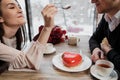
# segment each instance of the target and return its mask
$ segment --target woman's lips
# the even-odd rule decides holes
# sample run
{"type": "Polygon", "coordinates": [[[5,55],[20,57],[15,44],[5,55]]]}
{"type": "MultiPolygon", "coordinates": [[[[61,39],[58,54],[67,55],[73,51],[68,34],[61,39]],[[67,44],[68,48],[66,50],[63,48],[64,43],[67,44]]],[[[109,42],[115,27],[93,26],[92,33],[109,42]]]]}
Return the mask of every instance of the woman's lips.
{"type": "Polygon", "coordinates": [[[24,16],[22,15],[18,15],[18,18],[22,18],[20,17],[24,18],[24,16]]]}

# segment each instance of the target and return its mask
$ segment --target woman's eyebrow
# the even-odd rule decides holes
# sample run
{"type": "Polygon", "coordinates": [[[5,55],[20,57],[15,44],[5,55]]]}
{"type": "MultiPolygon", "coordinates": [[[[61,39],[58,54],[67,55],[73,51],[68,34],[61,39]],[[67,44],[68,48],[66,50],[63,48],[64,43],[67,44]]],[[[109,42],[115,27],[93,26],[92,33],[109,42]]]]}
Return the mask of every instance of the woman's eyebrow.
{"type": "Polygon", "coordinates": [[[15,6],[16,5],[20,7],[21,9],[21,6],[19,4],[15,3],[9,3],[5,6],[9,6],[10,5],[11,6],[15,6]]]}
{"type": "Polygon", "coordinates": [[[15,5],[15,3],[9,3],[5,6],[14,5],[15,5]]]}

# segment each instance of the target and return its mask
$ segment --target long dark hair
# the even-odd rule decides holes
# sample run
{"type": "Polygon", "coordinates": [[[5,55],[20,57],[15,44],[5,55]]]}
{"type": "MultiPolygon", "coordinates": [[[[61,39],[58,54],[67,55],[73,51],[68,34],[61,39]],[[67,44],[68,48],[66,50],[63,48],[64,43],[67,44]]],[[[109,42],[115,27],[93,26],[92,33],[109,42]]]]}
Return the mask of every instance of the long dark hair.
{"type": "MultiPolygon", "coordinates": [[[[25,25],[23,25],[23,26],[19,28],[15,35],[16,39],[17,45],[16,49],[21,50],[22,42],[24,46],[26,41],[26,36],[27,36],[25,32],[25,25]]],[[[4,61],[0,60],[0,73],[8,69],[9,63],[4,61]]],[[[5,34],[2,23],[0,23],[0,39],[1,43],[5,44],[3,38],[4,34],[5,34]]],[[[1,5],[1,1],[3,0],[0,0],[0,16],[2,16],[1,5]]],[[[15,1],[18,3],[18,1],[16,0],[15,1]]]]}
{"type": "MultiPolygon", "coordinates": [[[[24,27],[20,27],[16,33],[16,35],[15,33],[17,45],[16,49],[21,50],[21,45],[23,41],[25,43],[26,36],[25,31],[25,25],[22,26],[24,27]]],[[[5,44],[3,39],[4,33],[4,31],[2,23],[0,23],[0,41],[5,44]]],[[[0,8],[0,16],[2,16],[2,12],[0,8]]],[[[0,5],[1,3],[1,1],[3,0],[0,0],[0,5]]],[[[19,2],[17,0],[14,1],[19,2]]],[[[1,4],[0,6],[1,8],[1,4]]]]}

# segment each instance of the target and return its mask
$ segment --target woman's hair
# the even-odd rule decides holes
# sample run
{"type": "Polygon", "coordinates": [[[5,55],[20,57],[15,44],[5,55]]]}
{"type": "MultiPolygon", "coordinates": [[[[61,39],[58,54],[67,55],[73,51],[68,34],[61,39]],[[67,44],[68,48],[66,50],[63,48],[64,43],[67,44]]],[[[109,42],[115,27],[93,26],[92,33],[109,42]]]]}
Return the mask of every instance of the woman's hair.
{"type": "MultiPolygon", "coordinates": [[[[17,45],[16,49],[21,50],[22,41],[25,45],[25,43],[26,39],[25,41],[26,38],[25,29],[24,25],[25,26],[24,24],[23,26],[19,28],[15,35],[16,37],[16,41],[17,45]]],[[[5,32],[4,31],[2,23],[0,23],[0,41],[5,44],[3,38],[5,32]]],[[[2,16],[1,5],[1,1],[3,0],[0,0],[0,16],[2,16]]],[[[16,0],[15,1],[18,3],[18,1],[16,0]]]]}
{"type": "MultiPolygon", "coordinates": [[[[16,41],[17,45],[16,49],[21,50],[22,42],[25,43],[23,44],[24,46],[26,41],[27,39],[27,34],[25,34],[25,28],[26,30],[25,25],[23,25],[23,26],[19,28],[15,35],[16,37],[16,41]]],[[[0,60],[0,73],[1,73],[8,69],[9,65],[9,62],[7,62],[0,60]]],[[[5,33],[5,31],[4,31],[2,23],[0,23],[0,39],[1,43],[5,44],[3,38],[3,37],[5,33]]],[[[3,0],[0,0],[0,16],[2,16],[1,5],[1,1],[3,0]]],[[[14,1],[19,2],[17,0],[14,1]]]]}

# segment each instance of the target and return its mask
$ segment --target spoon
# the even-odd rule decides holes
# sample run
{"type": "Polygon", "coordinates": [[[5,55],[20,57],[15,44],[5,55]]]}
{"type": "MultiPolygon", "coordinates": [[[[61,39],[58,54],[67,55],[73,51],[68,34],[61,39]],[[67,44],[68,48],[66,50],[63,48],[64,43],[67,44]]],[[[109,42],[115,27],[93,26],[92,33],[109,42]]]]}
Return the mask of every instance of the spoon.
{"type": "Polygon", "coordinates": [[[66,10],[71,8],[71,6],[70,5],[66,5],[61,8],[66,10]]]}
{"type": "Polygon", "coordinates": [[[57,4],[54,3],[57,8],[60,8],[66,10],[70,9],[72,7],[69,5],[61,6],[57,4]]]}

